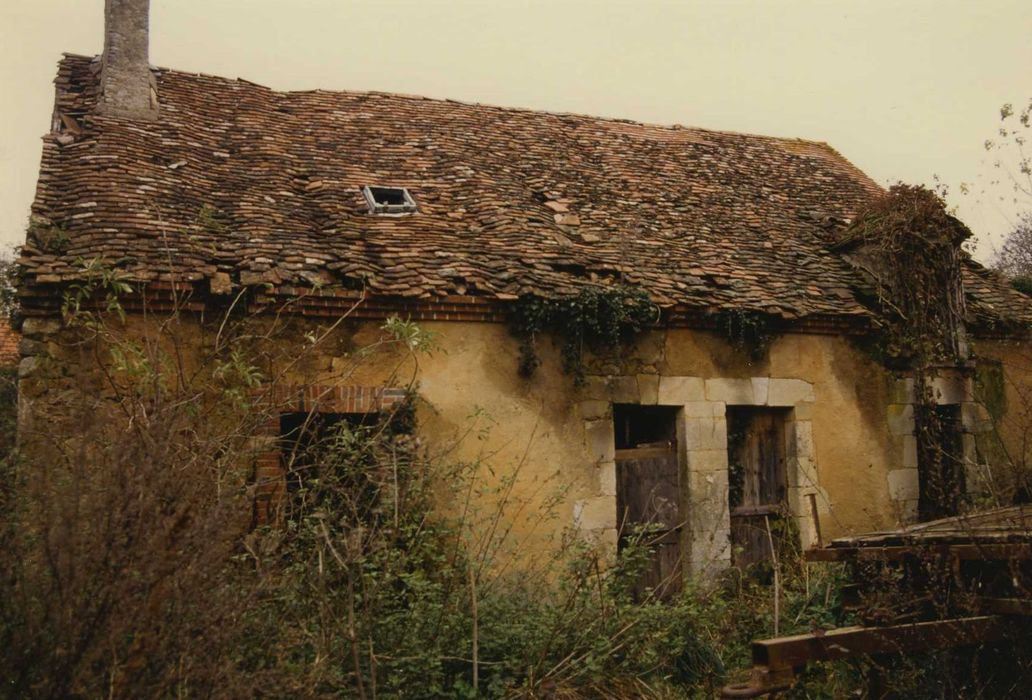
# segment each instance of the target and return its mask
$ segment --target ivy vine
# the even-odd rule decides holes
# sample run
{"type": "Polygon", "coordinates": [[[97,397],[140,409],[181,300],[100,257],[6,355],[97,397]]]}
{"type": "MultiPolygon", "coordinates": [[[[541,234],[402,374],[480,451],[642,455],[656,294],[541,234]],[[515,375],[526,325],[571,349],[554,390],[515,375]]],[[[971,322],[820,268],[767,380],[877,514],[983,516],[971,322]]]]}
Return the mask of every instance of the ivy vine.
{"type": "Polygon", "coordinates": [[[519,374],[526,378],[532,376],[540,363],[537,345],[538,336],[548,332],[561,342],[562,366],[565,373],[573,376],[577,385],[583,384],[585,373],[583,359],[585,350],[618,352],[623,345],[652,326],[659,320],[660,311],[643,289],[625,285],[606,287],[594,285],[583,287],[578,293],[562,297],[521,296],[513,305],[510,315],[510,328],[520,340],[519,374]]]}
{"type": "Polygon", "coordinates": [[[715,323],[717,332],[724,336],[735,349],[745,354],[754,362],[764,358],[772,342],[778,335],[776,328],[778,320],[775,316],[763,312],[734,309],[723,309],[711,315],[715,323]]]}
{"type": "Polygon", "coordinates": [[[963,360],[962,339],[964,303],[961,281],[961,242],[970,235],[970,230],[947,212],[944,202],[936,193],[921,186],[897,184],[859,215],[847,234],[864,242],[870,262],[864,264],[874,281],[877,307],[881,321],[886,359],[917,369],[935,364],[955,364],[963,360]]]}
{"type": "Polygon", "coordinates": [[[964,298],[961,280],[962,258],[961,244],[971,232],[948,212],[941,197],[924,187],[897,184],[859,215],[846,234],[864,244],[854,261],[867,271],[875,284],[875,304],[882,327],[881,340],[882,361],[911,370],[914,381],[914,416],[920,476],[923,485],[918,506],[920,519],[925,520],[957,514],[964,493],[962,464],[949,445],[956,440],[959,428],[937,405],[930,382],[942,366],[960,367],[966,359],[964,336],[964,298]]]}

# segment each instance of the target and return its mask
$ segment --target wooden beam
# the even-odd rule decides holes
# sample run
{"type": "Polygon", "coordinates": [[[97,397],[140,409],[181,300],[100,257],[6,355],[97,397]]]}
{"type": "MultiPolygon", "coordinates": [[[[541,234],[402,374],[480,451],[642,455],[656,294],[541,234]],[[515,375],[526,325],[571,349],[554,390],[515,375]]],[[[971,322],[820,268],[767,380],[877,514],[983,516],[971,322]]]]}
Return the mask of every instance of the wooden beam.
{"type": "Polygon", "coordinates": [[[979,598],[978,603],[981,611],[989,614],[1002,615],[1007,615],[1028,616],[1032,615],[1032,600],[1025,599],[1005,598],[979,598]]]}
{"type": "Polygon", "coordinates": [[[816,633],[756,641],[752,645],[753,665],[766,667],[773,670],[800,667],[811,661],[829,661],[853,656],[892,653],[905,653],[929,649],[940,649],[973,644],[1001,639],[1014,628],[1013,622],[997,615],[933,621],[883,627],[847,627],[816,633]]]}
{"type": "Polygon", "coordinates": [[[848,627],[809,634],[754,641],[752,651],[754,665],[748,682],[726,685],[721,692],[721,698],[754,698],[791,688],[795,675],[809,662],[835,660],[849,657],[882,654],[904,653],[969,645],[1002,639],[1017,630],[1015,620],[997,616],[982,616],[881,627],[848,627]]]}
{"type": "Polygon", "coordinates": [[[1032,544],[1019,543],[1007,544],[916,544],[906,545],[847,547],[829,547],[808,550],[804,554],[804,560],[811,562],[876,561],[898,561],[908,557],[942,556],[955,558],[961,560],[1003,560],[1032,559],[1032,544]]]}

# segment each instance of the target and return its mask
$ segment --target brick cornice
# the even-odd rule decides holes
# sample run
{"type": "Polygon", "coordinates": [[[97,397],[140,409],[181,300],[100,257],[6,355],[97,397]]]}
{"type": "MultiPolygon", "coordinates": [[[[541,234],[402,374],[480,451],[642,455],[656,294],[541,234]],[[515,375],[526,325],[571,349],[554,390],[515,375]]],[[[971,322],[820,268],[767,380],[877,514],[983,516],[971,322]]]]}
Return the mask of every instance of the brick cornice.
{"type": "MultiPolygon", "coordinates": [[[[355,320],[382,320],[393,315],[417,321],[505,323],[513,298],[489,298],[467,295],[415,298],[380,296],[357,290],[287,286],[252,288],[247,294],[219,295],[188,282],[153,281],[120,300],[123,308],[127,313],[221,312],[231,307],[238,312],[259,315],[279,315],[320,319],[337,319],[346,314],[355,320]]],[[[860,314],[814,315],[796,319],[775,318],[771,328],[773,332],[833,335],[860,335],[871,331],[871,318],[860,314]]],[[[677,305],[664,309],[659,327],[716,330],[719,326],[710,309],[677,305]]],[[[25,316],[45,316],[59,314],[62,296],[57,284],[24,288],[20,296],[25,316]]],[[[97,299],[93,306],[102,309],[107,300],[97,299]]]]}

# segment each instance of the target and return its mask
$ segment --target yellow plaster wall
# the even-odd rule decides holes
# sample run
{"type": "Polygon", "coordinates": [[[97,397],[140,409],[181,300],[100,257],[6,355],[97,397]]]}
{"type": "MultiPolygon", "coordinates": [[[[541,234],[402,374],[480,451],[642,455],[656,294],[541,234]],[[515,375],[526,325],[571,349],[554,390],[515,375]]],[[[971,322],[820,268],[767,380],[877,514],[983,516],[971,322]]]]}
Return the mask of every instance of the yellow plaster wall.
{"type": "MultiPolygon", "coordinates": [[[[517,375],[517,344],[504,326],[468,323],[421,323],[422,327],[436,334],[440,349],[419,358],[417,368],[394,351],[368,358],[359,369],[343,377],[334,374],[329,357],[290,375],[290,382],[377,384],[387,381],[391,371],[397,370],[396,381],[414,378],[418,383],[420,429],[433,446],[450,449],[450,458],[486,461],[499,475],[521,469],[516,495],[538,501],[561,486],[570,489],[555,524],[568,525],[572,520],[572,503],[595,494],[599,485],[594,460],[587,448],[578,402],[583,395],[559,369],[559,356],[549,341],[539,343],[544,358],[534,377],[526,381],[517,375]]],[[[886,430],[886,409],[891,400],[893,377],[838,336],[785,335],[772,342],[767,359],[754,363],[712,333],[675,329],[645,336],[610,369],[629,374],[643,372],[711,378],[781,377],[802,379],[813,384],[816,397],[812,418],[818,477],[828,496],[829,516],[821,523],[828,536],[888,526],[896,523],[887,488],[886,474],[901,462],[902,447],[886,430]]],[[[380,335],[375,324],[364,324],[352,338],[353,347],[369,346],[380,335]]],[[[541,528],[531,507],[517,521],[515,531],[541,528]]]]}
{"type": "MultiPolygon", "coordinates": [[[[264,373],[288,384],[407,385],[410,381],[417,389],[419,429],[433,451],[447,452],[446,459],[481,462],[486,485],[497,485],[518,469],[519,476],[511,492],[519,506],[510,510],[514,546],[547,551],[549,540],[573,522],[574,502],[599,494],[599,472],[588,445],[581,405],[584,395],[561,371],[557,349],[546,339],[539,343],[543,362],[529,381],[517,376],[518,346],[504,325],[471,323],[420,323],[421,327],[436,334],[437,350],[414,358],[395,344],[387,344],[377,322],[339,324],[310,352],[304,335],[321,335],[330,325],[294,319],[269,337],[259,331],[248,348],[258,353],[264,373]],[[562,487],[567,497],[556,507],[554,520],[543,518],[546,502],[562,487]],[[362,348],[372,348],[368,355],[356,354],[362,348]]],[[[618,360],[597,357],[591,366],[626,375],[649,374],[711,378],[797,378],[813,385],[812,427],[817,476],[827,500],[822,526],[826,537],[892,526],[897,520],[888,491],[887,474],[901,465],[902,446],[887,428],[887,408],[893,401],[895,378],[839,336],[786,334],[774,340],[765,359],[755,363],[713,333],[685,329],[646,334],[618,360]]],[[[179,349],[185,366],[196,368],[218,325],[185,320],[180,334],[192,339],[179,349]]],[[[983,353],[996,355],[1009,364],[1020,363],[1025,347],[988,343],[978,346],[983,353]]],[[[154,323],[131,318],[125,335],[137,336],[154,331],[154,323]]],[[[480,501],[491,504],[501,497],[486,487],[480,501]]],[[[1008,387],[1008,405],[1018,405],[1017,387],[1008,387]]],[[[1016,380],[1032,387],[1032,376],[1025,370],[1016,380]]]]}
{"type": "Polygon", "coordinates": [[[1009,497],[1015,469],[1027,471],[1032,465],[1032,345],[1028,341],[1014,340],[980,340],[973,343],[976,357],[999,362],[1003,373],[1003,394],[987,396],[982,388],[976,385],[976,399],[982,401],[986,408],[981,417],[989,423],[984,440],[980,440],[979,447],[984,457],[988,457],[997,463],[995,478],[1000,480],[1002,496],[1009,497]],[[1000,451],[997,442],[1002,443],[1004,450],[1000,451]]]}
{"type": "Polygon", "coordinates": [[[886,414],[893,383],[891,374],[859,352],[844,338],[835,336],[790,334],[774,339],[766,358],[757,362],[732,349],[727,342],[711,333],[683,330],[668,332],[664,347],[665,355],[661,370],[664,374],[700,376],[704,378],[731,377],[770,377],[802,379],[814,385],[813,435],[819,483],[827,492],[829,516],[821,522],[825,536],[864,531],[893,524],[895,519],[888,492],[886,474],[901,461],[902,447],[887,433],[886,414]]]}

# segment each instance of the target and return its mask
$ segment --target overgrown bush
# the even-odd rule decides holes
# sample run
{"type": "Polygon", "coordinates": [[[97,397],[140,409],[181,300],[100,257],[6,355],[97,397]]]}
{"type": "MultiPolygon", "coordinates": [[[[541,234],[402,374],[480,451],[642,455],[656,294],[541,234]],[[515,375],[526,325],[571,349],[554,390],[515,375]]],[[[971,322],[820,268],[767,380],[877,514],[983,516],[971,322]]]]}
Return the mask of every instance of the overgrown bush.
{"type": "MultiPolygon", "coordinates": [[[[545,484],[535,500],[517,495],[523,466],[454,461],[447,449],[431,452],[413,429],[417,396],[384,414],[330,424],[311,414],[309,439],[295,442],[287,459],[288,477],[275,519],[253,525],[254,475],[255,434],[273,417],[261,395],[279,380],[265,345],[281,339],[282,359],[300,363],[328,334],[280,339],[280,319],[226,318],[211,323],[199,364],[184,361],[200,320],[173,315],[128,334],[119,311],[117,279],[99,271],[94,281],[73,292],[65,304],[67,330],[58,338],[62,357],[40,357],[39,374],[26,383],[22,452],[8,460],[0,517],[0,667],[4,668],[2,695],[13,698],[136,697],[573,698],[708,697],[748,666],[750,639],[834,627],[849,621],[840,602],[841,568],[804,564],[793,550],[779,552],[777,587],[766,584],[762,572],[731,572],[717,585],[691,586],[664,602],[636,590],[649,555],[647,542],[630,543],[618,555],[590,545],[574,532],[561,532],[545,552],[522,548],[516,529],[556,531],[556,518],[566,516],[563,483],[545,484]],[[99,298],[100,311],[83,302],[99,298]]],[[[789,697],[844,697],[862,686],[860,663],[811,667],[789,697]]],[[[418,355],[434,341],[416,325],[392,319],[366,352],[353,352],[354,370],[384,348],[418,355]]]]}

